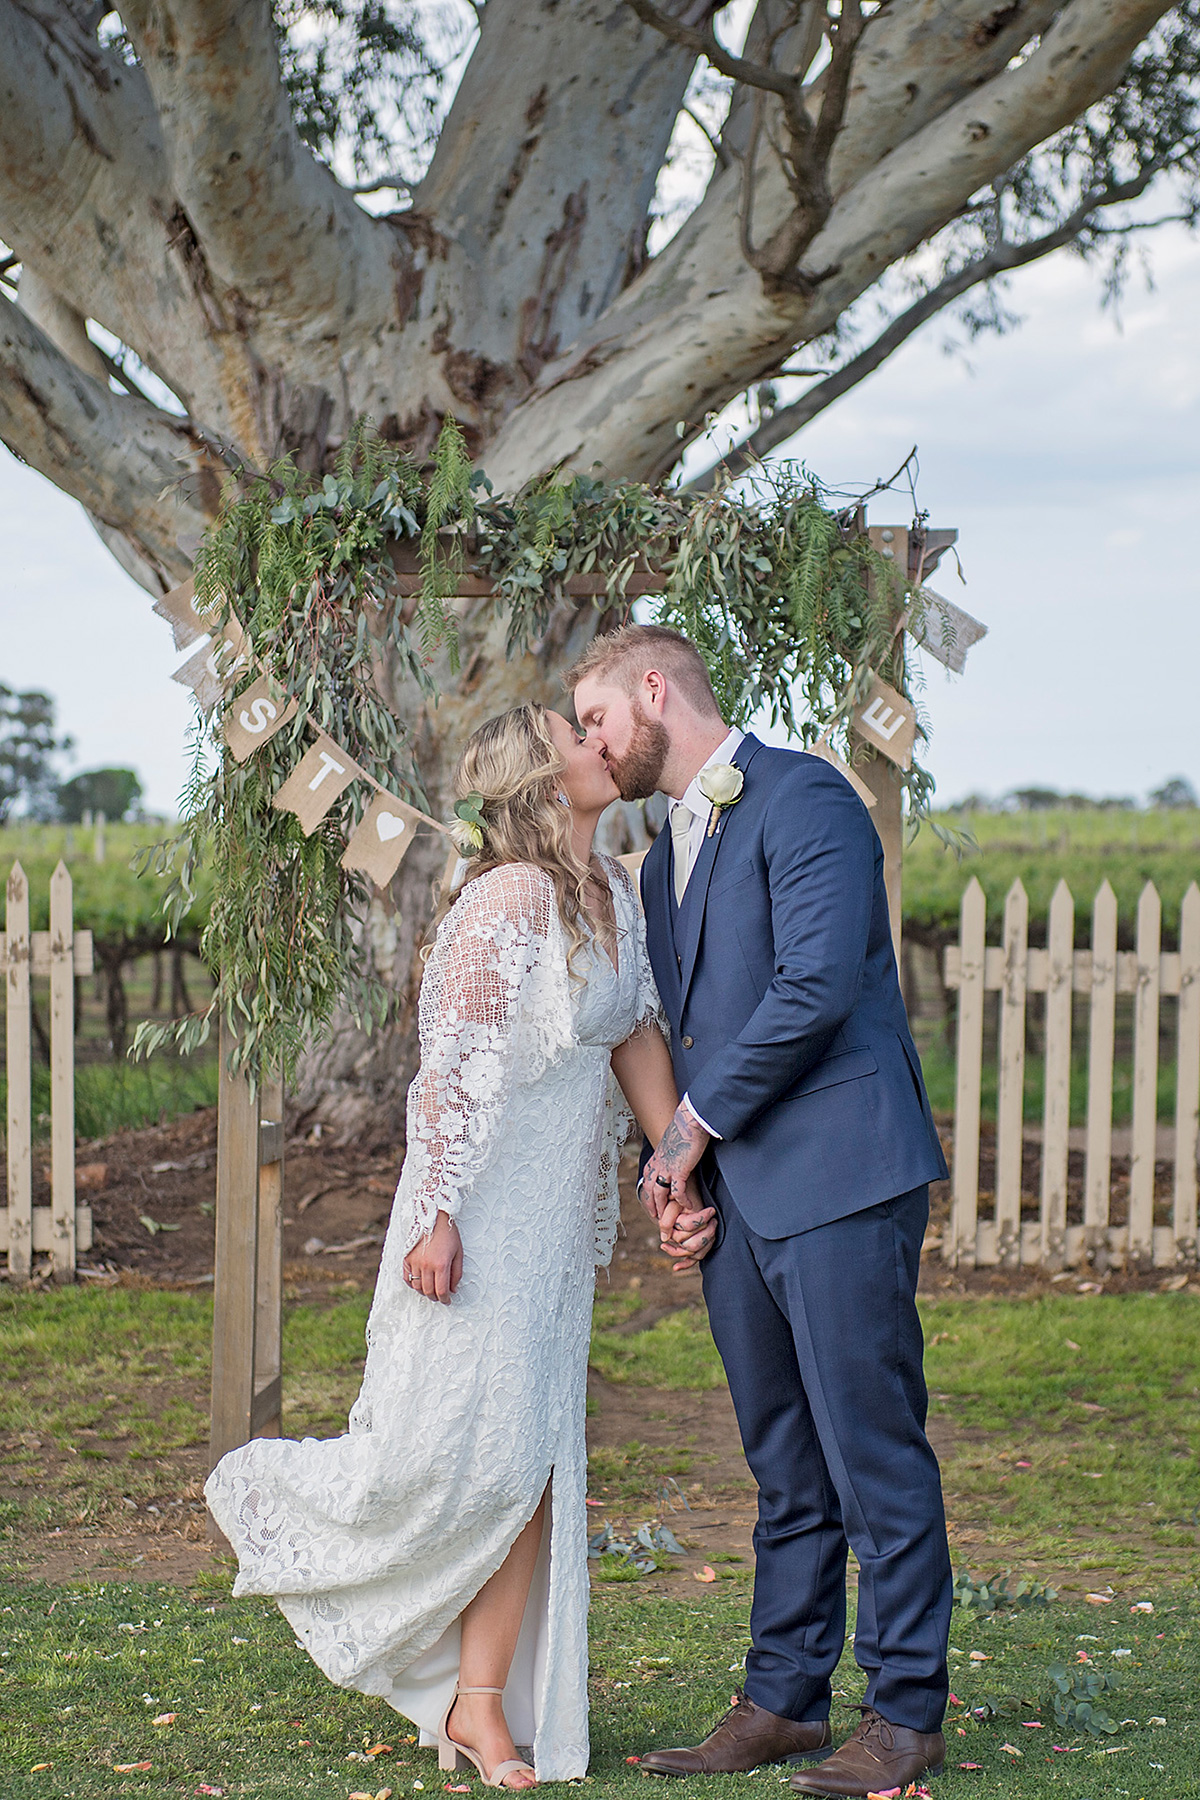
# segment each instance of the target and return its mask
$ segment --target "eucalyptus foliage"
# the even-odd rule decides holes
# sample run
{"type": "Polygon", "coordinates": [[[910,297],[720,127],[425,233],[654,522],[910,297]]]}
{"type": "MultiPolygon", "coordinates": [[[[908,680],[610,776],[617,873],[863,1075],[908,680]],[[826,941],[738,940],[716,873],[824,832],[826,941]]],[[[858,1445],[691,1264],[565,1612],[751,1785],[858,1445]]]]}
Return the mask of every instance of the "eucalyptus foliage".
{"type": "MultiPolygon", "coordinates": [[[[217,631],[235,621],[247,639],[251,677],[267,671],[297,710],[289,723],[242,765],[222,745],[220,706],[198,727],[195,770],[184,801],[181,836],[150,854],[149,865],[166,878],[165,911],[172,931],[188,916],[203,862],[214,896],[201,947],[217,982],[210,1010],[171,1025],[143,1025],[134,1052],[144,1054],[168,1039],[195,1049],[220,1013],[236,1031],[234,1063],[255,1075],[282,1064],[287,1077],[305,1045],[325,1035],[340,1004],[367,1026],[386,1017],[388,994],[367,972],[361,946],[368,885],[339,864],[344,842],[363,805],[363,786],[353,783],[310,836],[271,800],[318,725],[376,781],[427,809],[406,726],[384,705],[374,682],[380,656],[397,659],[429,699],[437,697],[432,668],[439,648],[456,667],[456,621],[445,605],[466,565],[490,578],[512,655],[536,646],[573,577],[605,572],[604,592],[590,601],[609,620],[629,616],[628,586],[634,572],[662,574],[662,593],[646,603],[655,620],[684,632],[704,653],[725,715],[743,725],[762,708],[808,745],[825,734],[849,754],[848,717],[874,671],[903,691],[906,677],[900,609],[920,602],[870,544],[855,511],[836,512],[807,472],[786,469],[751,489],[700,495],[579,477],[541,482],[511,498],[497,497],[471,462],[456,422],[448,419],[428,473],[361,425],[323,477],[300,472],[289,459],[232,489],[196,560],[196,606],[217,631]],[[407,538],[418,548],[423,588],[416,603],[399,595],[392,550],[407,538]]],[[[932,782],[918,767],[907,774],[911,812],[924,811],[932,782]]]]}

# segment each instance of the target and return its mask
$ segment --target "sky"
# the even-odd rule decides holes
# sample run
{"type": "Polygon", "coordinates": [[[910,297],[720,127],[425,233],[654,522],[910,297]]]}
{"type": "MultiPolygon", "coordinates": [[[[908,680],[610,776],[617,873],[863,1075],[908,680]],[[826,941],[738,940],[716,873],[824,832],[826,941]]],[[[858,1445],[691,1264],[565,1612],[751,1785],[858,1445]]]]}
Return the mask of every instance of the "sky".
{"type": "MultiPolygon", "coordinates": [[[[932,583],[990,628],[957,679],[929,661],[924,700],[933,731],[926,755],[943,802],[1031,785],[1142,797],[1170,775],[1184,774],[1200,789],[1200,334],[1200,242],[1171,227],[1155,241],[1155,290],[1132,286],[1117,319],[1099,309],[1096,279],[1074,258],[1062,257],[1026,271],[1009,291],[1024,326],[1007,337],[981,339],[964,359],[944,354],[937,320],[785,449],[835,486],[862,486],[893,471],[915,443],[920,455],[919,501],[935,526],[957,526],[965,587],[948,557],[932,583]]],[[[0,580],[0,682],[54,695],[61,727],[76,740],[63,773],[115,763],[137,769],[149,809],[173,816],[185,771],[191,696],[169,677],[182,660],[146,594],[116,566],[78,507],[0,447],[0,536],[7,552],[0,580]]],[[[899,496],[872,501],[871,523],[907,523],[905,501],[899,496]]]]}

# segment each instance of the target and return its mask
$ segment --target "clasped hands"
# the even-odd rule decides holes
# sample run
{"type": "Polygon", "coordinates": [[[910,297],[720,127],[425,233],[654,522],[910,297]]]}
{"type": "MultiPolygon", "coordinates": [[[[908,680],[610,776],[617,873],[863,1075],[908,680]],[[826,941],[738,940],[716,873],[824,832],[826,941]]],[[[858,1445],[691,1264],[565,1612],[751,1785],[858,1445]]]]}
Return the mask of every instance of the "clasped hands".
{"type": "Polygon", "coordinates": [[[708,1134],[700,1127],[681,1103],[642,1173],[638,1191],[645,1209],[659,1225],[661,1249],[675,1259],[672,1272],[682,1274],[695,1269],[712,1248],[716,1237],[716,1210],[703,1204],[694,1171],[710,1141],[708,1134]]]}

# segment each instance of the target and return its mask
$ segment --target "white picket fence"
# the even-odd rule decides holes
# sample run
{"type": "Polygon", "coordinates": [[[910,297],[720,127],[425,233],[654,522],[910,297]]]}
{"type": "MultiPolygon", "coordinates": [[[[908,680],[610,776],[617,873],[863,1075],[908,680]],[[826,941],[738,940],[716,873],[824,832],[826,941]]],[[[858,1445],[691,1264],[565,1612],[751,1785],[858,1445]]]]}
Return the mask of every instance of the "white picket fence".
{"type": "Polygon", "coordinates": [[[50,879],[50,931],[30,932],[29,883],[19,862],[14,864],[7,881],[6,930],[0,936],[0,965],[5,971],[7,1108],[6,1205],[0,1212],[0,1251],[7,1251],[7,1276],[12,1282],[28,1281],[34,1253],[49,1253],[56,1280],[73,1280],[77,1252],[91,1246],[92,1224],[90,1208],[76,1206],[74,1107],[74,977],[93,972],[92,933],[73,929],[72,878],[61,860],[50,879]],[[50,976],[51,1200],[49,1206],[32,1206],[32,1063],[31,976],[50,976]]]}
{"type": "Polygon", "coordinates": [[[1117,898],[1106,880],[1094,899],[1090,949],[1074,950],[1075,902],[1064,880],[1051,898],[1046,948],[1028,946],[1028,899],[1019,879],[1007,893],[1000,946],[987,947],[985,891],[973,878],[962,899],[959,944],[945,951],[945,985],[958,990],[957,1069],[951,1220],[942,1254],[959,1266],[1039,1264],[1055,1269],[1083,1264],[1102,1251],[1109,1264],[1172,1267],[1197,1261],[1197,1149],[1200,1136],[1200,888],[1192,882],[1182,902],[1179,951],[1161,951],[1161,900],[1152,883],[1145,886],[1138,905],[1135,951],[1119,951],[1117,898]],[[1045,1095],[1037,1219],[1021,1217],[1027,995],[1045,994],[1045,1095]],[[1112,1110],[1116,1001],[1119,994],[1133,995],[1132,1111],[1127,1221],[1110,1222],[1113,1142],[1112,1110]],[[1067,1223],[1073,994],[1089,996],[1087,1101],[1081,1222],[1067,1223]],[[994,1198],[988,1217],[979,1182],[985,1000],[987,992],[999,992],[998,1065],[994,1198]],[[1173,1133],[1159,1131],[1157,1115],[1161,999],[1177,996],[1177,1072],[1173,1133]],[[1156,1163],[1174,1164],[1168,1190],[1156,1193],[1156,1163]]]}

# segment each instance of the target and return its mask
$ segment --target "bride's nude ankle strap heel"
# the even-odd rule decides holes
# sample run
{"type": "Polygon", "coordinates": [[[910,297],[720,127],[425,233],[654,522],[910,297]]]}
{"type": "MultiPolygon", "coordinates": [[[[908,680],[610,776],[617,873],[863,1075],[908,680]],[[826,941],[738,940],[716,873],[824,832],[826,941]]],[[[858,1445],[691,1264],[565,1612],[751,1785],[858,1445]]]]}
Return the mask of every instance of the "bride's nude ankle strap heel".
{"type": "Polygon", "coordinates": [[[531,1765],[519,1758],[502,1761],[488,1774],[478,1753],[450,1738],[447,1729],[450,1715],[460,1695],[481,1694],[503,1695],[504,1689],[497,1687],[456,1685],[453,1696],[438,1728],[439,1768],[444,1772],[456,1772],[473,1765],[481,1778],[484,1786],[499,1789],[505,1787],[505,1776],[519,1770],[532,1770],[531,1765]]]}

